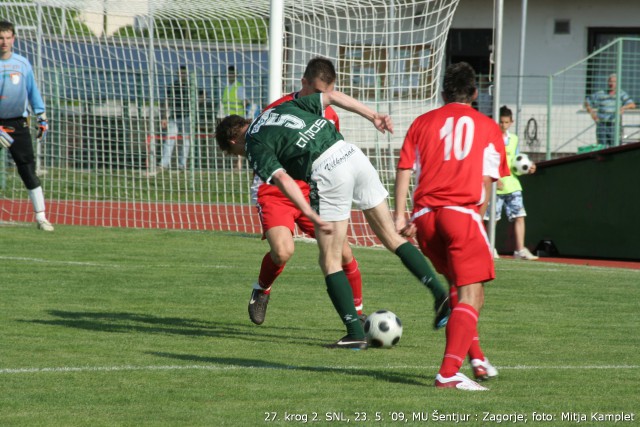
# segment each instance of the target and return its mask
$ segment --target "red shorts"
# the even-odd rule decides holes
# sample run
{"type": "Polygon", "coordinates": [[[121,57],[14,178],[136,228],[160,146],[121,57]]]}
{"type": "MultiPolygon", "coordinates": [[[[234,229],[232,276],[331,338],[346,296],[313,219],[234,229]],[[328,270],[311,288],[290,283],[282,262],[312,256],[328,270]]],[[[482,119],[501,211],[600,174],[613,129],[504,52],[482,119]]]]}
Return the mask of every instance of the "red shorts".
{"type": "MultiPolygon", "coordinates": [[[[302,213],[291,200],[286,197],[277,187],[267,184],[262,184],[258,191],[257,204],[257,208],[263,231],[262,239],[266,239],[266,232],[270,229],[277,226],[284,226],[290,229],[293,235],[296,223],[300,230],[310,237],[315,238],[314,226],[313,222],[304,215],[302,213]]],[[[304,182],[300,181],[296,181],[307,199],[309,201],[309,186],[304,182]]]]}
{"type": "Polygon", "coordinates": [[[417,228],[417,238],[421,250],[431,261],[438,272],[446,277],[452,285],[461,286],[493,280],[495,276],[494,262],[485,228],[476,207],[448,207],[435,209],[415,218],[414,222],[417,228]]]}

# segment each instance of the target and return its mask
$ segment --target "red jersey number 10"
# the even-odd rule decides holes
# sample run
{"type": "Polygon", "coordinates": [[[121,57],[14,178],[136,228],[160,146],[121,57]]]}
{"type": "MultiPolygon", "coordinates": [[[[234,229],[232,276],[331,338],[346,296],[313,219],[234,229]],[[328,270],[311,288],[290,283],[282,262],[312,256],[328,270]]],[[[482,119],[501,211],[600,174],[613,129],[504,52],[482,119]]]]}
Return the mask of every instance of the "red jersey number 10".
{"type": "Polygon", "coordinates": [[[444,141],[444,161],[450,160],[452,150],[456,160],[463,160],[469,153],[473,144],[474,134],[474,123],[473,119],[467,116],[460,116],[454,126],[455,117],[451,117],[447,118],[444,125],[440,130],[440,139],[444,141]]]}

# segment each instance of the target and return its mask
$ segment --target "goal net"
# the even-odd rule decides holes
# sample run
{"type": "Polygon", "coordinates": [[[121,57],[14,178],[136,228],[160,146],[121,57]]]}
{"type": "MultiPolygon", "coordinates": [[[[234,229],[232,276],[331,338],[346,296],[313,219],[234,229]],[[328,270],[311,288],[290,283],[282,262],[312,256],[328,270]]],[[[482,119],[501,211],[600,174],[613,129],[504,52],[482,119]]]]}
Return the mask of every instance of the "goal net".
{"type": "MultiPolygon", "coordinates": [[[[207,0],[46,0],[37,1],[1,0],[3,18],[13,21],[17,31],[14,51],[30,59],[50,118],[50,130],[43,144],[37,144],[38,167],[46,197],[48,218],[55,224],[67,224],[148,228],[209,229],[260,233],[260,223],[250,197],[251,171],[243,161],[219,153],[213,133],[217,122],[234,108],[228,99],[241,96],[229,88],[231,65],[249,103],[242,111],[249,118],[271,101],[269,85],[276,81],[278,95],[297,90],[307,62],[316,55],[332,59],[338,72],[336,88],[355,97],[376,110],[391,113],[395,128],[394,135],[381,135],[364,119],[338,109],[344,138],[359,145],[371,157],[391,195],[397,157],[405,132],[414,118],[438,105],[439,76],[447,34],[458,0],[283,0],[282,21],[271,17],[273,6],[266,0],[211,1],[207,0]],[[270,46],[277,47],[281,74],[270,75],[270,46]],[[270,32],[270,21],[283,24],[270,32]]],[[[5,151],[0,164],[0,221],[32,221],[33,215],[26,191],[5,151]]],[[[361,214],[354,212],[350,234],[351,243],[364,245],[376,243],[361,214]]]]}

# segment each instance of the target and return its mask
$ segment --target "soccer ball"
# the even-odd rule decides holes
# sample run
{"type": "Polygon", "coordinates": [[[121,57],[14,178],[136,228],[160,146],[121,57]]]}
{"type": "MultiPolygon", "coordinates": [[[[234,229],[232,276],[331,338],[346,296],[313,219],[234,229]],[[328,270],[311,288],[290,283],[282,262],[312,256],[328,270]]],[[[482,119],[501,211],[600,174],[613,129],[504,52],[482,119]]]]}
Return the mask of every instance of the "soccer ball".
{"type": "Polygon", "coordinates": [[[513,163],[512,168],[515,174],[519,176],[521,175],[525,175],[530,173],[530,169],[533,163],[526,154],[518,154],[515,158],[513,163]]]}
{"type": "Polygon", "coordinates": [[[398,343],[402,335],[403,327],[400,319],[393,313],[387,310],[379,310],[368,316],[363,328],[370,346],[380,348],[390,348],[398,343]]]}

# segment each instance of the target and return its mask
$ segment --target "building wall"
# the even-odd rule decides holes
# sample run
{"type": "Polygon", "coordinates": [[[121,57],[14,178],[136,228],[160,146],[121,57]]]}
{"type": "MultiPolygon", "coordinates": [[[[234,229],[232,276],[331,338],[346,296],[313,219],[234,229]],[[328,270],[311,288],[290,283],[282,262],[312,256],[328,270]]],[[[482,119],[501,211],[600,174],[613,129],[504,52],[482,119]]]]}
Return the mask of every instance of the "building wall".
{"type": "MultiPolygon", "coordinates": [[[[588,53],[588,27],[640,27],[640,0],[618,0],[612,1],[588,0],[529,0],[527,10],[526,41],[525,52],[524,75],[545,75],[552,74],[584,58],[588,53]],[[570,35],[553,35],[555,19],[569,19],[571,27],[570,35]]],[[[522,2],[518,0],[504,0],[503,49],[503,75],[517,75],[518,69],[521,23],[521,10],[522,2]]],[[[461,0],[452,23],[452,28],[491,28],[493,24],[493,0],[461,0]]]]}
{"type": "MultiPolygon", "coordinates": [[[[502,72],[500,105],[509,105],[516,116],[516,123],[512,130],[523,139],[526,123],[534,119],[538,126],[537,142],[523,147],[527,152],[547,153],[547,142],[551,152],[564,155],[576,153],[578,149],[596,143],[595,125],[584,108],[588,75],[585,63],[554,79],[552,109],[549,115],[549,77],[584,59],[589,53],[589,28],[640,28],[640,0],[617,0],[613,3],[594,0],[528,0],[522,99],[521,112],[516,109],[519,71],[522,4],[520,0],[504,1],[502,57],[502,72]],[[570,33],[565,35],[554,34],[555,20],[570,20],[570,33]]],[[[494,0],[461,0],[452,24],[452,29],[492,29],[494,17],[494,0]]],[[[624,117],[625,135],[640,127],[640,109],[627,112],[624,117]]],[[[640,72],[636,76],[628,70],[625,76],[640,79],[640,72]]],[[[638,141],[637,137],[622,142],[638,141]]]]}

